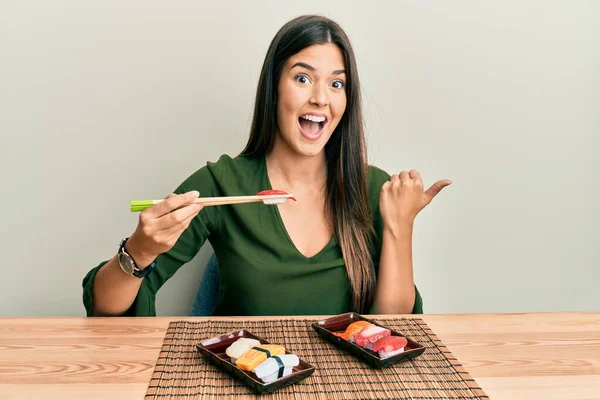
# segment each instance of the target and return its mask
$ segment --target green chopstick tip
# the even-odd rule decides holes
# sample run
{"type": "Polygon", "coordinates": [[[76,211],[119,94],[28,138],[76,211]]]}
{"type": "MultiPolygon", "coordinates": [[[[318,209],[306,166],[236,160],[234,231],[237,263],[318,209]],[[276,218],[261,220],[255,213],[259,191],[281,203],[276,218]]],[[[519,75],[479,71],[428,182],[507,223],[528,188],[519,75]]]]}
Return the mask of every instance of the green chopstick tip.
{"type": "Polygon", "coordinates": [[[130,202],[130,208],[131,212],[140,212],[144,210],[149,207],[153,206],[154,205],[152,200],[135,200],[130,202]]]}

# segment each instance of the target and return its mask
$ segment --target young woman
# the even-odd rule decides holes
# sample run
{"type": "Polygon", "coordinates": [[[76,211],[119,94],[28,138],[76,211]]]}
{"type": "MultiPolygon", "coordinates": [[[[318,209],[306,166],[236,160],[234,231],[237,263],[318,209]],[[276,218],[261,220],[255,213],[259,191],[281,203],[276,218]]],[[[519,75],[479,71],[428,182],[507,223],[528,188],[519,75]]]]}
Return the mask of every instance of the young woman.
{"type": "Polygon", "coordinates": [[[224,155],[216,162],[210,162],[187,178],[167,200],[142,212],[132,237],[122,240],[116,256],[92,269],[85,278],[83,298],[88,315],[155,315],[155,296],[160,287],[183,265],[195,256],[206,240],[210,241],[219,262],[220,286],[215,315],[337,314],[352,310],[363,313],[422,313],[422,302],[414,284],[412,258],[412,234],[415,217],[450,181],[442,179],[425,191],[419,172],[413,171],[391,175],[367,163],[358,73],[353,51],[347,36],[338,24],[321,16],[301,16],[285,24],[275,36],[268,50],[260,76],[249,140],[241,154],[234,158],[224,155]],[[292,192],[297,200],[274,206],[260,203],[205,207],[190,203],[195,197],[252,195],[269,188],[292,192]]]}

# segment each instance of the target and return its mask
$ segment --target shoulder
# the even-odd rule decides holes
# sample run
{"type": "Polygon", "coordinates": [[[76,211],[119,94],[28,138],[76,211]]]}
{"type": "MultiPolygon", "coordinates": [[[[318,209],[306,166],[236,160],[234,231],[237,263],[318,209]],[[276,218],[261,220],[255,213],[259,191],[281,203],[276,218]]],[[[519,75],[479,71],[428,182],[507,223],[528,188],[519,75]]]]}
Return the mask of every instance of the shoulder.
{"type": "Polygon", "coordinates": [[[368,176],[367,181],[372,217],[373,227],[375,232],[374,245],[374,258],[375,265],[379,265],[379,259],[381,252],[383,233],[383,222],[379,208],[379,204],[381,189],[384,183],[389,181],[391,177],[387,172],[382,169],[372,165],[368,165],[368,176]]]}
{"type": "Polygon", "coordinates": [[[245,169],[252,168],[257,165],[259,160],[254,158],[249,157],[244,155],[240,155],[233,157],[227,154],[222,154],[217,161],[211,161],[207,162],[207,168],[214,170],[226,170],[245,169]]]}
{"type": "Polygon", "coordinates": [[[370,202],[372,212],[375,219],[379,219],[379,202],[382,185],[386,182],[390,180],[391,176],[387,172],[380,168],[373,165],[368,165],[367,186],[368,194],[370,202]]]}
{"type": "Polygon", "coordinates": [[[373,165],[368,165],[368,170],[367,179],[368,191],[371,198],[374,195],[379,195],[382,185],[386,182],[390,180],[391,176],[387,172],[380,168],[373,165]]]}
{"type": "Polygon", "coordinates": [[[368,180],[369,184],[374,183],[379,183],[383,184],[384,182],[389,180],[392,177],[389,173],[382,169],[376,166],[372,165],[368,165],[368,180]]]}
{"type": "Polygon", "coordinates": [[[239,155],[234,157],[224,154],[215,162],[207,162],[207,169],[220,181],[226,180],[230,178],[236,179],[236,180],[240,178],[256,172],[261,168],[261,159],[253,158],[243,155],[239,155]]]}
{"type": "Polygon", "coordinates": [[[239,181],[240,178],[256,172],[260,167],[260,160],[247,157],[242,155],[233,157],[227,154],[223,154],[215,161],[208,161],[205,166],[201,167],[193,173],[182,183],[181,188],[192,190],[205,186],[209,186],[213,185],[220,186],[228,181],[239,181]]]}

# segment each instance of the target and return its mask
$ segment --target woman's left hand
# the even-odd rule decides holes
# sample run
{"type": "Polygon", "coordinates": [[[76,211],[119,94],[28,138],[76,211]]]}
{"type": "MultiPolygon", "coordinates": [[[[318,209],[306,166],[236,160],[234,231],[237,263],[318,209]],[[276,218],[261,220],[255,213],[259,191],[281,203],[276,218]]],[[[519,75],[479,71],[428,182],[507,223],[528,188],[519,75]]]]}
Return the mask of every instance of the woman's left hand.
{"type": "Polygon", "coordinates": [[[392,175],[390,180],[382,185],[380,196],[380,211],[385,225],[389,227],[394,227],[407,224],[412,226],[415,218],[420,211],[431,202],[434,197],[445,187],[451,184],[451,180],[441,180],[433,184],[429,189],[425,190],[420,174],[415,169],[409,172],[403,171],[398,175],[392,175]]]}

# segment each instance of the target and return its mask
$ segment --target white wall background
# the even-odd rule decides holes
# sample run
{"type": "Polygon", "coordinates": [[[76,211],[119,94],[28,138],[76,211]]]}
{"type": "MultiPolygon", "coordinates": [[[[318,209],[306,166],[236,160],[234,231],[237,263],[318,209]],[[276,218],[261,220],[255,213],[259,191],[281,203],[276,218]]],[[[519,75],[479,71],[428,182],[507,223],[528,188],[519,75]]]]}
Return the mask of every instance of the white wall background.
{"type": "MultiPolygon", "coordinates": [[[[445,177],[455,181],[418,217],[414,244],[416,280],[429,313],[599,310],[600,184],[600,2],[590,1],[399,1],[347,2],[304,1],[290,4],[280,1],[22,1],[0,1],[0,170],[2,186],[1,207],[0,316],[82,316],[81,281],[88,270],[114,253],[121,238],[133,232],[138,216],[127,211],[130,199],[163,197],[196,169],[224,153],[237,154],[245,145],[260,66],[271,38],[284,22],[302,13],[321,13],[342,23],[354,44],[362,81],[371,162],[392,173],[416,167],[428,183],[445,177]]],[[[161,315],[188,315],[210,248],[205,248],[159,292],[158,310],[161,315]]]]}

